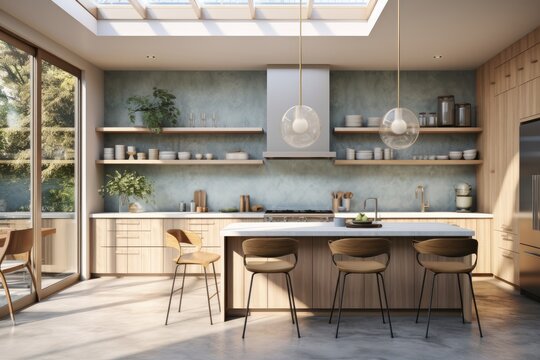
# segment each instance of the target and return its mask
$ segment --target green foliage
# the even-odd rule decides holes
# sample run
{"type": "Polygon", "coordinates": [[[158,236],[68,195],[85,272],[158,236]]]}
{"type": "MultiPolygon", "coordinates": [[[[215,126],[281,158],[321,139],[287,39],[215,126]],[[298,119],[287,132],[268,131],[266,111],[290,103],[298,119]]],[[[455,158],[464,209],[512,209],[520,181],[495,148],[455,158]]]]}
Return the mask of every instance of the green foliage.
{"type": "MultiPolygon", "coordinates": [[[[29,162],[31,151],[30,127],[31,123],[31,56],[0,40],[0,159],[13,160],[13,162],[0,165],[0,191],[10,192],[10,184],[30,180],[30,166],[29,162]]],[[[41,91],[42,101],[42,130],[41,137],[43,158],[47,160],[54,159],[60,160],[73,158],[73,149],[75,149],[75,107],[77,78],[55,66],[42,60],[42,87],[41,91]]],[[[74,165],[67,163],[42,164],[41,182],[50,184],[54,187],[44,195],[44,211],[73,211],[75,205],[74,198],[74,165]]],[[[27,209],[26,204],[19,209],[27,209]]]]}
{"type": "Polygon", "coordinates": [[[125,197],[135,197],[144,200],[149,200],[153,191],[153,185],[146,177],[138,174],[137,172],[125,170],[121,173],[117,170],[112,174],[107,175],[108,181],[99,190],[99,194],[104,197],[105,195],[125,197]]]}
{"type": "Polygon", "coordinates": [[[42,207],[43,211],[60,212],[75,212],[75,187],[74,178],[70,178],[61,181],[58,188],[49,190],[48,193],[45,193],[42,207]]]}
{"type": "Polygon", "coordinates": [[[148,95],[144,96],[133,96],[127,99],[129,118],[133,124],[135,120],[135,112],[142,112],[144,125],[155,133],[160,133],[163,126],[168,122],[175,125],[180,114],[180,111],[176,108],[174,100],[177,98],[166,90],[154,87],[153,89],[152,98],[148,95]]]}

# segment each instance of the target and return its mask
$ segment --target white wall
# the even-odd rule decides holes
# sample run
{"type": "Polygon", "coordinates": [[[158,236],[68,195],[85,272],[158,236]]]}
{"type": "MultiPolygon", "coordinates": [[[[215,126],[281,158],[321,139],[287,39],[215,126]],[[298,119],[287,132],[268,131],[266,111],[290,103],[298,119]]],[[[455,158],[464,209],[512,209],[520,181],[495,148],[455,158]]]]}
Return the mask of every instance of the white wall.
{"type": "Polygon", "coordinates": [[[0,10],[0,25],[7,30],[27,41],[36,45],[68,62],[82,70],[82,82],[81,141],[81,183],[82,187],[81,192],[82,196],[81,211],[81,232],[82,236],[81,249],[81,277],[86,280],[90,276],[90,237],[89,214],[103,210],[103,201],[98,195],[97,190],[103,177],[101,168],[96,167],[95,160],[99,158],[100,150],[103,146],[101,138],[96,136],[95,127],[103,125],[104,101],[104,76],[103,71],[54,41],[4,12],[0,10]]]}

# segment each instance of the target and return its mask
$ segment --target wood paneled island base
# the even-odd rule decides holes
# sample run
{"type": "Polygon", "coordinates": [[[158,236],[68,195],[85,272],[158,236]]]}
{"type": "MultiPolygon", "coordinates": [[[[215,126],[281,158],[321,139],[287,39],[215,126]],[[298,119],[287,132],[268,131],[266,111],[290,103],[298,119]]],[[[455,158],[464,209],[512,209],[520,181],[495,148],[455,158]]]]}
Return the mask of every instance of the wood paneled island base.
{"type": "MultiPolygon", "coordinates": [[[[380,229],[352,229],[341,227],[336,227],[331,223],[253,223],[231,224],[221,231],[224,245],[221,291],[222,291],[222,317],[224,321],[232,316],[244,314],[249,286],[250,273],[244,269],[242,248],[241,244],[243,240],[254,237],[292,237],[300,241],[297,267],[291,272],[297,309],[307,311],[328,311],[331,307],[338,272],[331,259],[328,241],[350,237],[382,237],[390,239],[392,243],[390,263],[384,274],[387,287],[390,309],[413,310],[417,308],[422,282],[423,269],[417,262],[412,242],[441,237],[468,238],[475,236],[473,231],[446,224],[422,223],[398,223],[384,222],[380,229]]],[[[254,311],[288,311],[288,303],[286,283],[282,274],[256,274],[254,281],[250,308],[254,311]]],[[[370,309],[379,309],[376,275],[349,275],[346,292],[344,298],[344,308],[357,310],[370,309]]],[[[435,287],[433,307],[439,309],[460,309],[460,304],[456,275],[438,275],[435,287]]],[[[470,322],[472,299],[466,277],[462,277],[465,319],[470,322]]],[[[429,291],[424,291],[422,309],[427,308],[429,301],[429,291]]],[[[430,289],[432,278],[430,273],[426,280],[426,290],[430,289]]],[[[472,261],[468,258],[455,261],[472,261]]]]}

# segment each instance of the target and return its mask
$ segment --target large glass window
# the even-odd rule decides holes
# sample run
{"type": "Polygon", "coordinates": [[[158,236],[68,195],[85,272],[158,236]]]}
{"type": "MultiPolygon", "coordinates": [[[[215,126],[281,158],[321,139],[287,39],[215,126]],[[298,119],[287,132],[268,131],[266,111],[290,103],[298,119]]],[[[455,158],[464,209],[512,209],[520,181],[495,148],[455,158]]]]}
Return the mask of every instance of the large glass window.
{"type": "MultiPolygon", "coordinates": [[[[78,140],[80,71],[57,57],[0,31],[0,248],[5,244],[5,235],[12,229],[35,228],[32,258],[38,289],[43,294],[49,294],[60,289],[78,278],[79,268],[78,256],[79,252],[78,181],[78,140]],[[50,287],[68,277],[70,281],[50,287]]],[[[12,273],[6,274],[9,290],[16,309],[20,306],[15,301],[26,298],[21,304],[28,304],[31,300],[27,295],[32,293],[32,280],[26,269],[12,273]]],[[[0,312],[5,311],[7,302],[4,289],[0,289],[0,312]]],[[[18,260],[17,256],[8,256],[4,261],[18,260]]]]}
{"type": "MultiPolygon", "coordinates": [[[[0,40],[0,234],[6,235],[10,229],[22,229],[32,227],[31,216],[31,146],[30,128],[32,119],[31,106],[31,86],[32,56],[5,41],[0,40]]],[[[6,276],[12,299],[16,300],[30,294],[31,284],[31,278],[25,269],[15,273],[7,274],[6,276]]],[[[6,305],[6,298],[3,289],[0,292],[0,306],[6,305]]]]}
{"type": "Polygon", "coordinates": [[[70,73],[47,61],[42,59],[41,65],[41,158],[42,228],[50,228],[55,229],[55,235],[43,237],[41,245],[41,275],[42,289],[72,274],[77,272],[77,255],[78,251],[76,217],[76,173],[75,169],[77,109],[78,87],[78,78],[70,73]]]}

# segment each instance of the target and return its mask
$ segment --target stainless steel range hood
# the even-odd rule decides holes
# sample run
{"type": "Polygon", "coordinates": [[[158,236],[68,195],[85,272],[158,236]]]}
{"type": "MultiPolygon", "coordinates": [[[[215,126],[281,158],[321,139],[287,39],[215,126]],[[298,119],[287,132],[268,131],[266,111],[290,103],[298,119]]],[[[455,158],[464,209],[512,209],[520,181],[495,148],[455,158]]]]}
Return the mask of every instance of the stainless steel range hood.
{"type": "Polygon", "coordinates": [[[303,103],[315,109],[319,117],[321,125],[321,136],[313,145],[300,149],[292,147],[283,140],[281,134],[281,120],[286,111],[293,106],[298,104],[298,97],[299,79],[297,66],[269,66],[267,72],[267,151],[263,153],[264,157],[270,159],[312,158],[327,159],[336,158],[336,153],[330,151],[330,111],[329,66],[303,66],[303,103]]]}

